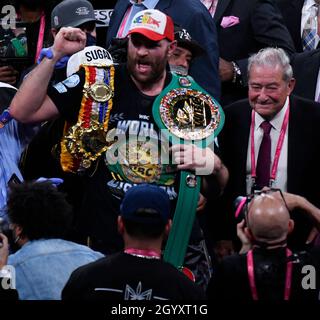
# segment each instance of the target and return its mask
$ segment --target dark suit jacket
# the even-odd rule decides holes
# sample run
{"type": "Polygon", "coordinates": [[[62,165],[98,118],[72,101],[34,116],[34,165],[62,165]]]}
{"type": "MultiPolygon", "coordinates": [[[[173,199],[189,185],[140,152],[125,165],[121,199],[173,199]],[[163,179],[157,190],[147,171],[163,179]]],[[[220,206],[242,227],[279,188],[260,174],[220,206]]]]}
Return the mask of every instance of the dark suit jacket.
{"type": "MultiPolygon", "coordinates": [[[[216,30],[212,18],[205,7],[200,2],[200,0],[160,0],[156,7],[159,10],[172,17],[175,23],[188,30],[193,38],[201,44],[207,53],[194,59],[190,70],[190,74],[197,82],[200,85],[219,100],[220,96],[220,82],[218,74],[218,47],[216,30]]],[[[124,15],[129,5],[129,0],[119,0],[116,5],[111,19],[107,37],[107,48],[110,44],[112,38],[116,37],[116,35],[124,15]]]]}
{"type": "Polygon", "coordinates": [[[222,84],[222,105],[225,106],[237,100],[247,97],[247,66],[249,56],[265,47],[278,47],[283,48],[290,56],[295,50],[289,32],[285,26],[281,15],[278,8],[274,4],[273,0],[224,0],[218,2],[217,8],[214,16],[214,20],[216,24],[218,36],[218,41],[220,52],[220,57],[228,61],[235,61],[239,66],[242,74],[243,86],[235,85],[229,82],[222,84]],[[221,24],[223,17],[234,16],[239,17],[240,23],[231,27],[223,28],[221,24]]]}
{"type": "Polygon", "coordinates": [[[320,66],[320,49],[315,49],[317,50],[308,51],[296,54],[293,59],[291,64],[292,64],[294,75],[295,80],[296,78],[296,84],[293,93],[300,96],[304,98],[313,100],[315,99],[315,95],[317,83],[318,74],[320,66]]]}
{"type": "Polygon", "coordinates": [[[290,33],[294,43],[297,52],[302,52],[303,50],[301,36],[301,14],[304,2],[304,0],[275,0],[275,1],[279,8],[283,16],[284,21],[290,33]]]}
{"type": "MultiPolygon", "coordinates": [[[[290,109],[288,133],[288,154],[287,177],[287,190],[292,193],[304,196],[318,207],[320,203],[320,188],[319,184],[320,178],[320,132],[319,128],[320,118],[320,104],[294,96],[290,96],[290,109]]],[[[229,207],[229,214],[233,214],[235,210],[230,208],[235,198],[240,195],[246,195],[246,168],[248,141],[249,137],[251,120],[251,108],[247,99],[233,104],[225,109],[226,118],[224,127],[219,137],[219,145],[222,158],[230,173],[230,178],[226,190],[226,196],[229,207]]],[[[294,246],[303,243],[306,239],[306,235],[310,230],[310,222],[301,211],[292,216],[296,220],[294,246]]]]}

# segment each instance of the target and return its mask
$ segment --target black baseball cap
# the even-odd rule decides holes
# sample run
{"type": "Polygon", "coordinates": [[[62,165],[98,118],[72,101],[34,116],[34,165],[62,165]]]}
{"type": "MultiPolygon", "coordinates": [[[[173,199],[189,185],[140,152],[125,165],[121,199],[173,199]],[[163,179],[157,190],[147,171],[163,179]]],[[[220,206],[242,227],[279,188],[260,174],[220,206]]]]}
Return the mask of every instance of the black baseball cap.
{"type": "Polygon", "coordinates": [[[189,32],[185,29],[179,26],[175,25],[174,32],[175,40],[177,41],[177,45],[191,51],[193,58],[202,55],[205,51],[200,45],[197,41],[193,40],[189,32]]]}
{"type": "Polygon", "coordinates": [[[168,194],[161,188],[155,185],[147,184],[140,184],[130,188],[126,193],[120,207],[120,215],[124,218],[128,220],[137,222],[143,224],[166,224],[170,216],[170,202],[168,194]],[[144,213],[143,209],[152,209],[152,211],[145,211],[144,213]]]}
{"type": "Polygon", "coordinates": [[[95,18],[94,9],[92,5],[89,1],[85,0],[65,0],[55,6],[51,14],[51,27],[56,29],[60,29],[62,27],[77,27],[85,23],[90,22],[94,22],[98,24],[104,24],[103,22],[98,20],[95,18]]]}

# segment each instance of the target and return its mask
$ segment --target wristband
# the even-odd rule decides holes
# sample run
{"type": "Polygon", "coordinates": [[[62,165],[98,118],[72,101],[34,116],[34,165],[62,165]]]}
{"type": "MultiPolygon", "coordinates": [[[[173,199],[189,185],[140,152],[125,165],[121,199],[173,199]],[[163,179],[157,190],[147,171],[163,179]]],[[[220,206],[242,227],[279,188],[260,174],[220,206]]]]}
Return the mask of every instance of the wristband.
{"type": "Polygon", "coordinates": [[[233,68],[233,76],[232,83],[236,83],[238,78],[239,80],[241,77],[241,71],[238,65],[233,61],[231,61],[233,68]]]}
{"type": "MultiPolygon", "coordinates": [[[[40,52],[39,59],[38,57],[37,63],[40,64],[40,63],[45,57],[49,59],[52,59],[53,57],[53,53],[51,47],[47,48],[43,48],[40,52]]],[[[65,67],[66,67],[67,64],[70,57],[71,56],[65,56],[61,58],[60,58],[55,65],[55,69],[59,69],[65,67]]]]}
{"type": "Polygon", "coordinates": [[[45,58],[52,59],[53,57],[53,53],[51,49],[52,48],[45,48],[41,49],[38,60],[37,59],[37,64],[41,64],[40,63],[43,59],[43,58],[47,57],[45,58]]]}
{"type": "Polygon", "coordinates": [[[12,118],[8,109],[5,109],[2,113],[1,115],[0,113],[0,129],[4,127],[12,118]]]}

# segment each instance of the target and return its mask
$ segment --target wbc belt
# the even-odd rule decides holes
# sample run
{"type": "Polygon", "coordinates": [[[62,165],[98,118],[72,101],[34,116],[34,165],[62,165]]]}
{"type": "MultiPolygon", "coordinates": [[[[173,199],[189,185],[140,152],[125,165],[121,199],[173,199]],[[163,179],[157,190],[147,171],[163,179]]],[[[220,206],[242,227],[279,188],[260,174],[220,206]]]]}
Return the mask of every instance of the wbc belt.
{"type": "MultiPolygon", "coordinates": [[[[181,76],[173,73],[171,82],[156,99],[153,105],[153,116],[157,125],[162,130],[162,134],[173,144],[194,144],[199,147],[204,148],[213,143],[214,139],[222,129],[224,122],[224,114],[222,108],[213,97],[212,97],[189,76],[181,76]]],[[[194,220],[201,184],[200,177],[195,175],[192,171],[180,171],[180,183],[179,194],[172,226],[166,246],[163,259],[181,269],[183,263],[188,243],[194,220]]]]}

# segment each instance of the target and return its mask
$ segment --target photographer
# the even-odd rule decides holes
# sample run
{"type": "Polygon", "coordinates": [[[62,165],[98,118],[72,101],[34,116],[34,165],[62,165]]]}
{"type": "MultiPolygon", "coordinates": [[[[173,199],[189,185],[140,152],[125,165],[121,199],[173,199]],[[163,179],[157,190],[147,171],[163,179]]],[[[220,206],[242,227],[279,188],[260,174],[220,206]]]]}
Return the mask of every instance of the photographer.
{"type": "Polygon", "coordinates": [[[208,299],[247,302],[259,300],[273,302],[288,300],[301,301],[317,301],[319,293],[319,275],[315,276],[314,281],[310,278],[311,282],[309,291],[303,287],[303,280],[305,276],[301,269],[307,265],[312,266],[316,273],[320,265],[320,251],[316,248],[306,251],[293,254],[287,246],[287,237],[294,227],[294,223],[290,216],[289,211],[298,208],[304,210],[307,216],[316,221],[319,228],[320,210],[315,207],[302,197],[286,193],[282,194],[279,190],[267,189],[248,197],[245,206],[245,219],[238,224],[238,235],[243,245],[241,254],[236,254],[223,259],[209,285],[208,292],[208,299]]]}

